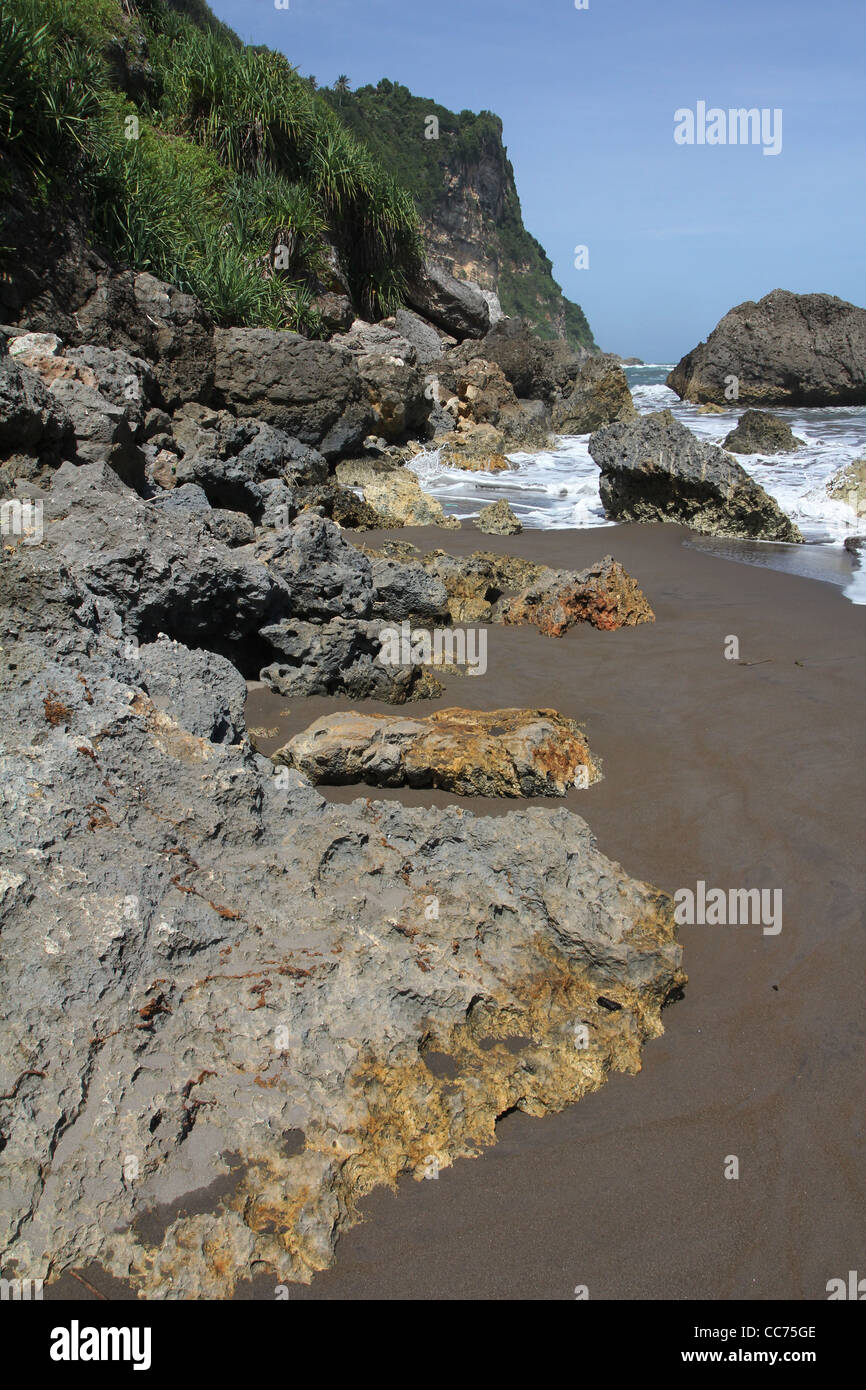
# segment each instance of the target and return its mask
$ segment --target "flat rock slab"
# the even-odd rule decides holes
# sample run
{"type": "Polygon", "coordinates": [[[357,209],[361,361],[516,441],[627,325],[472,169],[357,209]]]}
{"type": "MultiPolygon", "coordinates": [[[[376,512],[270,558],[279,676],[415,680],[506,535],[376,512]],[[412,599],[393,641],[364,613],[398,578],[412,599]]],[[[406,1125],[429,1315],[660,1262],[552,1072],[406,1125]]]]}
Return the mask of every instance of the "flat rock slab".
{"type": "Polygon", "coordinates": [[[375,786],[434,787],[470,796],[564,796],[572,785],[588,786],[602,777],[578,723],[551,710],[508,709],[485,712],[451,708],[420,718],[349,712],[322,717],[276,752],[274,761],[298,768],[312,783],[339,784],[359,782],[375,786]]]}

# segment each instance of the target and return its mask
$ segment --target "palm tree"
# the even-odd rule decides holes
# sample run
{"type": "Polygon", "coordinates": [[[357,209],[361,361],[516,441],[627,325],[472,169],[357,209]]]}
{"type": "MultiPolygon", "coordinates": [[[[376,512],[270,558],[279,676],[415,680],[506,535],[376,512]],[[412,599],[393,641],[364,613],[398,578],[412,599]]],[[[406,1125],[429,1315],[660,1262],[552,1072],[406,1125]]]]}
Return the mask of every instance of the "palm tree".
{"type": "Polygon", "coordinates": [[[336,80],[334,87],[335,92],[340,93],[340,100],[338,104],[342,106],[342,96],[350,91],[350,85],[348,76],[344,74],[340,74],[336,80]]]}

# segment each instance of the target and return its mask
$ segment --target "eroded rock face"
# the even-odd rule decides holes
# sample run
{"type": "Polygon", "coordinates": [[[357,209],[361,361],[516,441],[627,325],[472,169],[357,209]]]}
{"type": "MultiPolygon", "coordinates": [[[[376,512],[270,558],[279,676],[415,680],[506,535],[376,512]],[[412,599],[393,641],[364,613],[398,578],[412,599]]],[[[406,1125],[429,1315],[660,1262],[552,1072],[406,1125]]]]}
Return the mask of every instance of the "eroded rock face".
{"type": "MultiPolygon", "coordinates": [[[[302,518],[270,567],[212,540],[204,498],[188,493],[157,508],[133,495],[104,464],[64,465],[46,495],[44,541],[12,548],[0,567],[5,629],[0,657],[0,941],[0,1244],[6,1260],[36,1279],[96,1262],[153,1298],[228,1297],[237,1282],[267,1268],[278,1282],[308,1280],[331,1261],[338,1232],[357,1218],[357,1200],[377,1184],[425,1174],[493,1141],[496,1118],[511,1107],[542,1115],[600,1086],[610,1070],[638,1071],[642,1042],[661,1033],[660,1009],[683,983],[670,898],[630,878],[597,851],[586,824],[573,814],[525,811],[494,820],[362,801],[330,807],[299,773],[257,756],[244,733],[241,676],[211,645],[278,627],[286,645],[293,593],[330,613],[323,575],[345,566],[349,602],[372,603],[373,567],[348,563],[329,524],[302,518]],[[434,1051],[453,1058],[454,1079],[437,1076],[425,1060],[434,1051]]],[[[535,724],[503,729],[477,715],[474,735],[458,739],[468,786],[552,788],[592,762],[580,731],[539,711],[535,724]]],[[[340,618],[295,632],[297,642],[321,640],[340,618]]]]}
{"type": "Polygon", "coordinates": [[[705,341],[685,356],[667,377],[667,385],[685,400],[723,404],[731,399],[729,392],[735,378],[737,389],[736,399],[742,405],[836,406],[866,403],[866,310],[827,294],[798,295],[777,288],[758,302],[748,301],[730,310],[705,341]]]}
{"type": "Polygon", "coordinates": [[[434,550],[421,561],[445,585],[451,617],[455,623],[494,622],[536,625],[544,635],[560,637],[572,624],[583,621],[606,631],[654,620],[652,609],[635,580],[610,555],[581,571],[560,570],[492,552],[479,552],[467,557],[452,556],[434,550]]]}
{"type": "Polygon", "coordinates": [[[381,664],[380,622],[366,622],[334,618],[323,625],[288,619],[263,628],[260,635],[277,652],[277,659],[260,670],[261,678],[272,691],[285,696],[340,695],[353,699],[374,699],[396,704],[440,695],[444,687],[419,665],[395,666],[381,664]]]}
{"type": "Polygon", "coordinates": [[[365,394],[353,354],[324,342],[310,341],[296,334],[253,328],[216,329],[214,390],[217,401],[230,407],[238,416],[262,419],[318,450],[328,458],[337,457],[358,446],[373,426],[373,410],[365,394]]]}
{"type": "Polygon", "coordinates": [[[589,356],[582,365],[571,394],[556,404],[553,411],[553,427],[559,433],[569,435],[589,433],[615,421],[632,419],[637,415],[625,374],[618,360],[608,355],[589,356]]]}
{"type": "Polygon", "coordinates": [[[574,623],[587,622],[597,629],[609,631],[654,620],[654,614],[639,586],[611,556],[606,556],[598,563],[578,572],[546,570],[521,593],[505,602],[502,611],[502,621],[511,624],[533,623],[545,635],[559,637],[574,623]]]}
{"type": "Polygon", "coordinates": [[[606,514],[624,521],[674,521],[704,534],[795,542],[803,541],[798,528],[781,510],[776,502],[734,461],[718,447],[701,442],[667,410],[643,416],[632,422],[611,424],[593,435],[589,442],[589,452],[601,470],[599,490],[606,514]]]}
{"type": "Polygon", "coordinates": [[[794,436],[789,425],[778,417],[768,412],[748,409],[741,417],[736,427],[724,439],[722,446],[725,450],[743,454],[775,454],[783,452],[790,452],[803,445],[804,441],[794,436]]]}
{"type": "Polygon", "coordinates": [[[350,712],[322,717],[275,753],[275,761],[298,769],[313,783],[341,784],[359,782],[374,786],[436,787],[470,796],[564,796],[571,785],[589,786],[602,776],[579,724],[551,710],[511,709],[483,712],[452,708],[418,718],[350,712]]]}

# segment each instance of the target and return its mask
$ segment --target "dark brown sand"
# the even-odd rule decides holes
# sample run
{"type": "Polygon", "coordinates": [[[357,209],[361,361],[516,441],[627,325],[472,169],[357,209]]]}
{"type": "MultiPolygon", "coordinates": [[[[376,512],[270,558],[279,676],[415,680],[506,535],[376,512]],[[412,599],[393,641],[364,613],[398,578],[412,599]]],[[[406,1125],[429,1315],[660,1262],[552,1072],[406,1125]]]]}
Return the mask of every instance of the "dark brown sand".
{"type": "MultiPolygon", "coordinates": [[[[567,798],[593,829],[601,849],[629,872],[672,891],[704,879],[709,887],[782,889],[783,925],[779,936],[763,935],[760,925],[682,927],[689,983],[685,998],[666,1011],[666,1036],[648,1045],[639,1076],[620,1076],[561,1115],[538,1120],[514,1114],[501,1121],[499,1143],[476,1161],[460,1161],[434,1181],[404,1181],[397,1192],[378,1191],[364,1201],[365,1222],[342,1237],[335,1266],[306,1289],[292,1286],[291,1299],[573,1298],[575,1286],[587,1285],[591,1299],[825,1299],[827,1280],[866,1269],[866,1175],[864,1171],[866,947],[862,799],[866,673],[866,608],[855,608],[830,584],[728,561],[683,545],[688,533],[669,525],[575,532],[530,532],[509,540],[431,530],[401,532],[422,548],[499,549],[574,568],[611,551],[640,582],[656,611],[656,623],[611,634],[580,628],[555,641],[531,629],[489,628],[487,675],[449,679],[445,703],[472,707],[551,706],[585,723],[592,750],[603,758],[605,781],[567,798]],[[724,658],[725,637],[737,635],[742,665],[724,658]],[[729,1155],[739,1157],[739,1180],[723,1176],[729,1155]]],[[[349,707],[341,700],[282,701],[254,689],[247,722],[281,729],[261,746],[268,752],[321,714],[349,707]]],[[[322,789],[336,801],[371,795],[438,806],[456,798],[436,793],[350,788],[322,789]]],[[[479,814],[505,814],[523,802],[462,801],[479,814]]],[[[273,1280],[261,1279],[247,1294],[273,1299],[273,1280]]]]}

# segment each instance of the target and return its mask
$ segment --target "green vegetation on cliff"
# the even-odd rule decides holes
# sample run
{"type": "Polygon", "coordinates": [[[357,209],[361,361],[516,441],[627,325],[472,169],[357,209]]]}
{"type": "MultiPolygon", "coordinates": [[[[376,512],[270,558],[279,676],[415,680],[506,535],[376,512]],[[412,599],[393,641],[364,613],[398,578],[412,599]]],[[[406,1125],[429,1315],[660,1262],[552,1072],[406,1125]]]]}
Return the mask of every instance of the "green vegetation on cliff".
{"type": "Polygon", "coordinates": [[[315,297],[324,290],[348,291],[356,312],[373,319],[394,311],[423,253],[422,230],[440,254],[449,234],[443,226],[443,171],[456,175],[455,242],[488,242],[492,252],[487,278],[499,291],[505,313],[525,315],[545,336],[565,332],[575,344],[593,344],[582,310],[562,299],[543,248],[525,231],[499,119],[488,112],[455,115],[388,81],[352,94],[346,80],[320,93],[279,52],[245,45],[199,0],[0,0],[0,274],[4,255],[3,195],[24,188],[37,205],[84,219],[92,240],[106,246],[119,263],[151,273],[197,295],[218,322],[294,328],[314,336],[325,332],[315,297]],[[434,113],[440,122],[440,141],[424,139],[424,119],[434,113]],[[478,226],[461,227],[462,195],[478,226]]]}
{"type": "Polygon", "coordinates": [[[219,321],[287,326],[318,332],[310,291],[324,269],[329,244],[336,248],[357,309],[374,317],[398,307],[406,277],[421,253],[412,197],[350,133],[281,54],[243,45],[199,3],[170,4],[154,0],[2,0],[0,8],[0,145],[4,179],[26,178],[42,200],[74,199],[84,207],[93,231],[123,263],[152,273],[198,295],[219,321]],[[277,274],[273,263],[276,245],[281,251],[277,274]]]}
{"type": "Polygon", "coordinates": [[[454,113],[434,101],[413,95],[406,86],[384,79],[375,86],[365,86],[352,93],[345,81],[320,92],[355,137],[364,143],[413,195],[423,226],[435,244],[438,232],[444,241],[465,239],[481,256],[485,256],[506,314],[527,316],[541,336],[567,336],[574,346],[594,347],[592,333],[581,308],[565,299],[552,274],[552,265],[541,244],[524,228],[513,170],[502,142],[502,120],[490,111],[454,113]]]}

